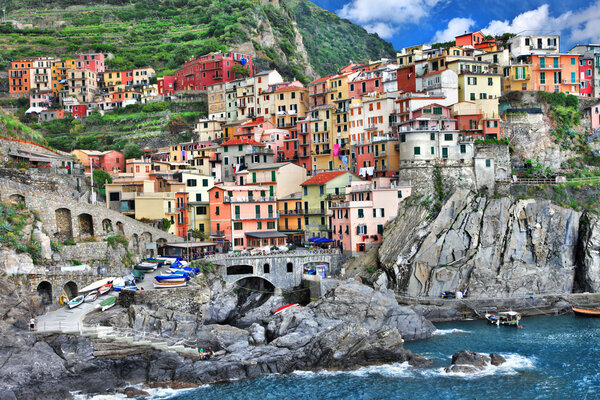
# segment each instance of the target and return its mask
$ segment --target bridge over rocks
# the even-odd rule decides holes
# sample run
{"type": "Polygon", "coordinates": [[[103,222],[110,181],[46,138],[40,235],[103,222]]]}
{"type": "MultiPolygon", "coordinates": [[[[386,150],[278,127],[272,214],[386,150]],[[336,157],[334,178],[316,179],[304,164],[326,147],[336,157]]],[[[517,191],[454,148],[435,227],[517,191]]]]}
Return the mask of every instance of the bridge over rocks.
{"type": "Polygon", "coordinates": [[[319,251],[296,251],[253,256],[247,255],[232,256],[217,254],[206,259],[219,267],[222,276],[227,283],[235,283],[246,278],[257,277],[266,280],[276,288],[291,288],[301,284],[304,267],[326,264],[328,275],[334,275],[338,273],[343,261],[343,255],[336,249],[319,251]]]}
{"type": "Polygon", "coordinates": [[[181,238],[167,233],[100,205],[94,205],[68,197],[64,197],[42,191],[32,186],[0,178],[0,200],[15,203],[24,203],[26,207],[35,212],[42,222],[45,230],[54,239],[60,242],[70,239],[77,238],[101,237],[119,234],[130,239],[130,250],[136,253],[144,253],[146,244],[152,242],[181,241],[181,238]]]}

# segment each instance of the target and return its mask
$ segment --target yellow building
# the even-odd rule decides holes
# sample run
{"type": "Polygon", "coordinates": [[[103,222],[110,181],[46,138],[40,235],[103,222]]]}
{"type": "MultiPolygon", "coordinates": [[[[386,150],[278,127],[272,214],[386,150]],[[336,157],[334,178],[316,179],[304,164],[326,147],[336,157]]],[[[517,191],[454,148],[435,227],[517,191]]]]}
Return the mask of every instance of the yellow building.
{"type": "Polygon", "coordinates": [[[315,170],[324,170],[333,169],[332,145],[331,144],[333,136],[333,117],[334,107],[327,105],[314,108],[311,110],[310,125],[310,132],[312,136],[311,141],[311,149],[313,174],[315,170]]]}
{"type": "Polygon", "coordinates": [[[287,235],[287,243],[302,244],[304,241],[304,237],[303,222],[304,212],[302,204],[302,191],[277,199],[279,216],[278,225],[278,231],[287,235]]]}
{"type": "Polygon", "coordinates": [[[531,76],[531,64],[516,64],[505,68],[505,76],[503,77],[503,81],[502,90],[507,91],[528,91],[533,90],[531,76]]]}
{"type": "Polygon", "coordinates": [[[117,91],[123,91],[125,88],[125,75],[126,71],[107,71],[102,73],[103,77],[103,88],[110,93],[117,91]]]}
{"type": "Polygon", "coordinates": [[[56,61],[52,63],[51,71],[52,79],[52,90],[56,95],[62,90],[67,83],[68,75],[69,70],[76,68],[76,59],[69,59],[62,61],[56,61]]]}
{"type": "Polygon", "coordinates": [[[188,204],[190,208],[190,228],[197,230],[205,234],[206,241],[210,235],[210,214],[209,191],[214,185],[214,177],[208,175],[204,175],[194,172],[181,172],[176,175],[179,181],[185,185],[185,190],[188,194],[188,204]]]}
{"type": "Polygon", "coordinates": [[[459,101],[470,101],[500,98],[502,89],[501,82],[502,75],[489,72],[490,63],[481,61],[471,60],[456,60],[447,63],[447,67],[458,74],[459,82],[459,101]]]}
{"type": "Polygon", "coordinates": [[[430,46],[421,44],[422,45],[418,45],[404,48],[399,52],[397,54],[397,64],[402,67],[414,64],[416,62],[425,59],[424,51],[432,48],[430,46]]]}
{"type": "Polygon", "coordinates": [[[295,130],[297,121],[304,118],[308,109],[308,89],[303,86],[299,81],[296,81],[284,86],[281,86],[270,95],[274,97],[273,106],[267,111],[270,115],[265,117],[266,120],[272,121],[274,116],[275,120],[274,125],[278,128],[295,130]]]}
{"type": "Polygon", "coordinates": [[[375,172],[377,176],[392,176],[399,171],[399,141],[397,136],[393,136],[381,136],[373,138],[374,162],[375,172]]]}

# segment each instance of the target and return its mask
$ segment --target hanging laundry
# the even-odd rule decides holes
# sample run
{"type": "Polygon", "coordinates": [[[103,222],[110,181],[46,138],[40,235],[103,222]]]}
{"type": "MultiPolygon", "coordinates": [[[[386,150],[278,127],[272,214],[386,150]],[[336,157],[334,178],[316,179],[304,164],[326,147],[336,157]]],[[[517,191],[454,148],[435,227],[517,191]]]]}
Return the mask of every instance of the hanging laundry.
{"type": "Polygon", "coordinates": [[[349,156],[345,155],[347,156],[341,156],[340,159],[342,162],[345,168],[349,167],[348,166],[349,156]]]}
{"type": "Polygon", "coordinates": [[[339,144],[335,143],[337,144],[334,144],[333,149],[333,156],[336,157],[338,156],[339,152],[339,144]]]}
{"type": "Polygon", "coordinates": [[[365,177],[366,177],[366,172],[367,168],[360,168],[359,173],[360,176],[365,177]]]}
{"type": "Polygon", "coordinates": [[[373,176],[375,167],[367,167],[366,170],[366,174],[370,176],[373,176]]]}

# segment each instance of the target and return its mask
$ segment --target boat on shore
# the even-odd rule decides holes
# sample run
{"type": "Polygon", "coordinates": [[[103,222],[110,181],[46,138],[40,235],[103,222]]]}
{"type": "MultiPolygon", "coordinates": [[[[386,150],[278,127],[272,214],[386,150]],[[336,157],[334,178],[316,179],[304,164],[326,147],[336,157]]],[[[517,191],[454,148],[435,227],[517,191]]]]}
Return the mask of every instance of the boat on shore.
{"type": "Polygon", "coordinates": [[[78,296],[69,301],[68,304],[69,309],[72,309],[80,305],[84,302],[84,297],[85,296],[82,295],[78,296]]]}
{"type": "Polygon", "coordinates": [[[98,291],[99,295],[103,295],[107,293],[111,290],[112,286],[112,281],[108,283],[107,283],[99,288],[98,291]]]}
{"type": "Polygon", "coordinates": [[[174,275],[159,275],[154,278],[157,282],[161,282],[165,281],[172,282],[184,282],[190,278],[183,275],[178,275],[172,274],[174,275]]]}
{"type": "Polygon", "coordinates": [[[102,311],[105,311],[111,308],[115,305],[116,305],[117,298],[115,297],[109,297],[105,299],[97,306],[100,307],[102,311]]]}
{"type": "Polygon", "coordinates": [[[169,280],[161,281],[157,281],[155,280],[153,284],[154,288],[169,288],[180,287],[184,287],[188,284],[187,283],[184,278],[183,282],[179,281],[174,281],[174,282],[169,280]]]}
{"type": "Polygon", "coordinates": [[[290,304],[283,306],[279,308],[273,312],[274,315],[278,314],[286,310],[300,305],[297,303],[293,303],[291,304],[290,304]]]}
{"type": "Polygon", "coordinates": [[[579,316],[594,317],[600,317],[600,310],[598,309],[591,309],[575,307],[571,307],[574,314],[579,316]]]}
{"type": "Polygon", "coordinates": [[[92,302],[96,300],[99,294],[100,293],[96,290],[94,290],[86,295],[84,301],[87,302],[92,302]]]}
{"type": "Polygon", "coordinates": [[[518,327],[521,319],[521,315],[514,311],[507,311],[505,312],[500,312],[496,314],[490,314],[492,313],[485,314],[485,318],[492,324],[499,326],[501,325],[514,326],[518,327]]]}

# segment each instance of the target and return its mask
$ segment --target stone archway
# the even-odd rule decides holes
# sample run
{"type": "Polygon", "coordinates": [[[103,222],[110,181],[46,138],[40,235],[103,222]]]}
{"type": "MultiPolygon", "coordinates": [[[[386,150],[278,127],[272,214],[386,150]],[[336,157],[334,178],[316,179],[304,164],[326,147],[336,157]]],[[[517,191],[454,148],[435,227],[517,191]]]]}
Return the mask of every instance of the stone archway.
{"type": "Polygon", "coordinates": [[[65,208],[60,208],[55,210],[55,215],[57,230],[55,237],[62,241],[74,238],[73,237],[72,218],[70,209],[65,208]]]}
{"type": "Polygon", "coordinates": [[[147,243],[153,242],[152,241],[152,234],[148,232],[143,232],[141,236],[142,240],[147,243]]]}
{"type": "Polygon", "coordinates": [[[38,285],[36,290],[38,295],[42,298],[42,302],[44,305],[51,304],[52,302],[52,286],[50,282],[46,281],[43,281],[38,285]]]}
{"type": "Polygon", "coordinates": [[[25,198],[26,197],[20,194],[13,194],[9,196],[7,200],[8,203],[16,206],[17,205],[21,203],[23,203],[23,205],[26,205],[25,198]]]}
{"type": "Polygon", "coordinates": [[[118,221],[116,224],[117,232],[118,234],[123,235],[124,235],[124,226],[122,222],[118,221]]]}
{"type": "Polygon", "coordinates": [[[132,237],[132,246],[133,250],[135,253],[139,253],[139,237],[135,232],[132,237]]]}
{"type": "Polygon", "coordinates": [[[78,295],[78,288],[76,283],[72,281],[69,281],[64,285],[63,289],[65,293],[69,299],[72,299],[78,295]]]}
{"type": "Polygon", "coordinates": [[[112,221],[109,219],[107,218],[102,221],[102,226],[105,234],[108,234],[113,232],[113,228],[112,221]]]}
{"type": "Polygon", "coordinates": [[[83,213],[78,216],[79,234],[80,237],[90,237],[94,236],[94,230],[93,217],[89,214],[83,213]]]}

